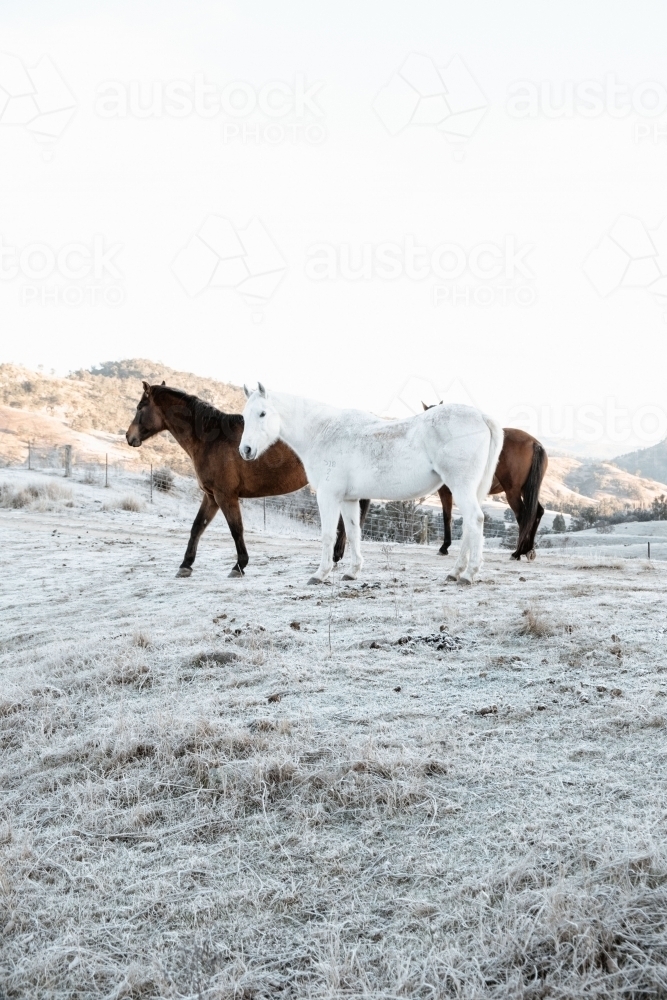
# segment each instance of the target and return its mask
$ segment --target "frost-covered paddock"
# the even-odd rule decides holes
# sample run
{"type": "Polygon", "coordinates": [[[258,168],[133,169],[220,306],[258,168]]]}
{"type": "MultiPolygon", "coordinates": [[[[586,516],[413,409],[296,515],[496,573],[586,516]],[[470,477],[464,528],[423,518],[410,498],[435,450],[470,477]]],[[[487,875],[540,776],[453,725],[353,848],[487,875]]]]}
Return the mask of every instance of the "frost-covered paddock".
{"type": "Polygon", "coordinates": [[[658,997],[667,995],[667,727],[667,564],[598,553],[542,551],[534,563],[511,563],[504,550],[488,550],[481,582],[469,589],[443,583],[450,562],[426,547],[365,544],[366,567],[359,582],[315,588],[304,585],[319,557],[318,540],[249,534],[250,567],[244,580],[227,579],[234,549],[220,517],[205,534],[191,579],[175,579],[198,501],[183,488],[149,506],[145,495],[64,482],[64,490],[0,509],[0,907],[0,992],[8,998],[63,998],[392,997],[658,997]]]}

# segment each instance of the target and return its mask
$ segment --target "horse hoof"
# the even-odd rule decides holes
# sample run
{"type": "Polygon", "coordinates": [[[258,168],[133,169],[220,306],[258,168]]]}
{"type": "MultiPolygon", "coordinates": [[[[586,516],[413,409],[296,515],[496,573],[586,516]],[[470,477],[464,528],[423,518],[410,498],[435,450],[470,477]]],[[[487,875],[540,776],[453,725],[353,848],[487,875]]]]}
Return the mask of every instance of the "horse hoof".
{"type": "Polygon", "coordinates": [[[454,582],[458,582],[459,577],[454,574],[451,573],[447,575],[446,580],[449,581],[454,582]]]}
{"type": "Polygon", "coordinates": [[[310,585],[314,585],[323,584],[324,581],[321,580],[315,576],[312,576],[308,581],[309,586],[310,585]]]}
{"type": "Polygon", "coordinates": [[[536,553],[535,549],[531,549],[527,554],[526,552],[526,559],[529,561],[533,561],[536,557],[536,553]]]}
{"type": "Polygon", "coordinates": [[[229,574],[228,573],[229,578],[239,578],[243,576],[244,575],[242,571],[238,569],[235,568],[231,570],[229,574]]]}
{"type": "Polygon", "coordinates": [[[444,556],[448,555],[448,549],[444,549],[442,548],[438,550],[438,554],[444,556]]]}
{"type": "Polygon", "coordinates": [[[352,581],[356,579],[356,576],[349,574],[345,574],[341,577],[343,581],[352,581]]]}
{"type": "Polygon", "coordinates": [[[510,557],[511,560],[520,561],[521,557],[521,555],[516,553],[512,553],[510,557]]]}
{"type": "Polygon", "coordinates": [[[176,578],[186,578],[190,577],[192,573],[192,569],[187,567],[180,567],[176,574],[176,578]]]}
{"type": "Polygon", "coordinates": [[[473,582],[473,579],[462,576],[458,579],[457,583],[462,586],[471,586],[473,582]]]}

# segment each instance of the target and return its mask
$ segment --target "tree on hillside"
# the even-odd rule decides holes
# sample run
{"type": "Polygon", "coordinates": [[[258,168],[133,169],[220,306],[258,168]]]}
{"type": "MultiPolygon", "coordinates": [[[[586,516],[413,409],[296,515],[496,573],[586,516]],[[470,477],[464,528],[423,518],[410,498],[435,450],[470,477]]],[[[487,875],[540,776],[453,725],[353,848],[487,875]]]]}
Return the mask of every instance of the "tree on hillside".
{"type": "Polygon", "coordinates": [[[566,526],[564,518],[562,513],[558,513],[554,518],[552,525],[552,530],[557,533],[565,532],[566,526]]]}
{"type": "Polygon", "coordinates": [[[667,520],[667,497],[663,494],[653,499],[651,507],[651,514],[653,519],[660,520],[667,520]]]}

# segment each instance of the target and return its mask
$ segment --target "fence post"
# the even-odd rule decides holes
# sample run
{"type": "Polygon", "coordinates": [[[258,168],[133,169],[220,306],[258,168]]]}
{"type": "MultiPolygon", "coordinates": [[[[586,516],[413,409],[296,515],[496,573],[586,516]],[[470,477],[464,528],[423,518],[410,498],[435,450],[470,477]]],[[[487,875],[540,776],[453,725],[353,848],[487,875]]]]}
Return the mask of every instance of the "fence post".
{"type": "Polygon", "coordinates": [[[31,443],[29,440],[28,445],[28,470],[31,470],[31,443]]]}
{"type": "Polygon", "coordinates": [[[263,500],[263,526],[264,534],[266,531],[266,497],[264,497],[263,500]]]}
{"type": "Polygon", "coordinates": [[[64,445],[65,455],[65,477],[71,477],[71,469],[72,447],[71,445],[64,445]]]}
{"type": "Polygon", "coordinates": [[[647,542],[648,554],[648,558],[650,561],[651,556],[650,551],[650,542],[651,541],[647,542]]]}
{"type": "Polygon", "coordinates": [[[150,501],[152,504],[153,500],[153,467],[151,462],[150,467],[150,501]]]}
{"type": "Polygon", "coordinates": [[[105,453],[105,488],[108,488],[108,454],[105,453]]]}

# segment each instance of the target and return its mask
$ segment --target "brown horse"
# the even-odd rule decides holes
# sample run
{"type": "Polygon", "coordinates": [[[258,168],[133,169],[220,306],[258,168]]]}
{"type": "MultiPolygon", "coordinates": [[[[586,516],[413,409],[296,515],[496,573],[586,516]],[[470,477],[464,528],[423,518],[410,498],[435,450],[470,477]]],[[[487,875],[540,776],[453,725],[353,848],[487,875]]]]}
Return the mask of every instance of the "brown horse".
{"type": "MultiPolygon", "coordinates": [[[[223,512],[236,546],[237,562],[229,574],[232,578],[242,576],[249,560],[244,540],[243,524],[239,499],[280,495],[298,490],[308,483],[303,464],[287,445],[277,442],[255,462],[245,462],[240,456],[239,445],[243,429],[243,415],[224,413],[195,396],[166,386],[164,382],[159,386],[143,381],[143,394],[138,404],[135,416],[126,433],[126,441],[133,447],[138,447],[146,440],[163,431],[169,431],[192,460],[200,487],[205,495],[192,526],[189,542],[177,576],[186,578],[191,575],[200,537],[219,509],[223,512]]],[[[345,547],[345,535],[341,518],[336,548],[341,558],[345,547]]]]}
{"type": "MultiPolygon", "coordinates": [[[[522,554],[529,560],[535,559],[534,540],[544,509],[539,501],[539,490],[548,465],[546,451],[538,440],[523,430],[505,427],[503,447],[500,454],[490,494],[498,494],[505,492],[508,502],[516,517],[519,527],[519,532],[516,549],[511,555],[511,559],[520,560],[522,554]]],[[[438,553],[446,555],[451,544],[451,520],[453,497],[447,486],[443,485],[438,491],[442,503],[445,539],[438,553]]],[[[431,408],[422,404],[425,410],[431,408]]]]}

